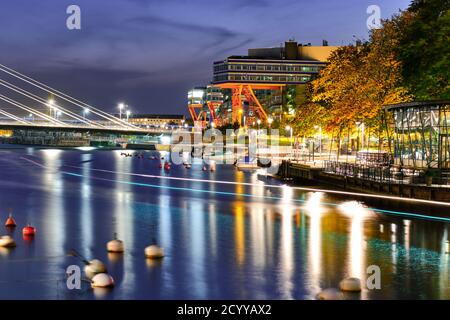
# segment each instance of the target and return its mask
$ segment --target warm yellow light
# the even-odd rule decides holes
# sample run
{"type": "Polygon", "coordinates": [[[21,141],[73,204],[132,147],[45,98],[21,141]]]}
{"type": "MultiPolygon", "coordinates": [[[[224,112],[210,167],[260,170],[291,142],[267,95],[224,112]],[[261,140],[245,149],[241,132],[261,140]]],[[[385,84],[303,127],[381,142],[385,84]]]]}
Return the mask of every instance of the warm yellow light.
{"type": "Polygon", "coordinates": [[[239,109],[239,113],[242,114],[243,112],[243,110],[241,109],[239,109]]]}

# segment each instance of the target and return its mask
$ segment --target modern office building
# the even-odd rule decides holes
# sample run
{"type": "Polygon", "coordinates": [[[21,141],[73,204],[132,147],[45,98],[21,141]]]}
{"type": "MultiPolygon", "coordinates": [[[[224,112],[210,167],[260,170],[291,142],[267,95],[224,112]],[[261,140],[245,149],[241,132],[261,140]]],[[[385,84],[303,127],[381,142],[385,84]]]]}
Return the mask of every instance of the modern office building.
{"type": "Polygon", "coordinates": [[[288,86],[301,86],[312,80],[325,65],[329,55],[338,47],[330,46],[324,41],[324,45],[320,46],[303,45],[293,41],[287,41],[283,46],[272,48],[264,48],[248,49],[248,56],[231,56],[223,60],[214,62],[214,71],[212,85],[228,91],[231,98],[232,112],[231,121],[241,123],[246,117],[249,122],[256,117],[267,121],[267,110],[260,103],[261,98],[273,91],[281,91],[288,86]]]}

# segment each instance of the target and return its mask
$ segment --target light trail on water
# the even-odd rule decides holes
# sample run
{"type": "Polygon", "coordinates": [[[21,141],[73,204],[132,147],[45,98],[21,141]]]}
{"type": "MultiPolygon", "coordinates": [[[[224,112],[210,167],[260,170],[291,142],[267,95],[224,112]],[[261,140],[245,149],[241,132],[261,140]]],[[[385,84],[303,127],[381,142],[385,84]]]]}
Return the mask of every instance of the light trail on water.
{"type": "MultiPolygon", "coordinates": [[[[154,184],[128,181],[95,177],[90,176],[91,179],[145,187],[182,191],[186,191],[221,195],[237,197],[238,196],[252,198],[258,198],[266,200],[283,200],[283,198],[274,196],[260,195],[222,191],[216,191],[205,189],[197,189],[184,187],[164,186],[154,184]]],[[[138,174],[99,169],[90,169],[93,171],[98,171],[107,173],[154,178],[163,178],[173,180],[191,181],[239,185],[260,186],[259,184],[247,183],[240,183],[228,181],[218,181],[203,179],[182,178],[176,177],[169,177],[153,175],[138,174]]],[[[450,224],[450,218],[432,216],[428,215],[415,213],[398,211],[368,207],[367,209],[372,211],[389,215],[405,216],[406,217],[430,220],[445,222],[450,224]]],[[[289,187],[295,190],[330,193],[335,190],[326,190],[309,188],[295,187],[289,187]]],[[[42,168],[50,170],[60,169],[56,167],[53,168],[23,157],[20,158],[42,168]]],[[[66,171],[59,171],[63,174],[83,178],[82,174],[66,171]]],[[[339,206],[339,203],[320,202],[321,205],[330,206],[339,206]]],[[[291,199],[291,201],[299,203],[304,203],[308,200],[296,199],[291,199]]],[[[273,185],[263,185],[269,187],[284,188],[287,186],[273,185]]],[[[338,192],[348,195],[355,195],[355,193],[338,192]]],[[[76,166],[64,165],[65,167],[80,168],[76,166]]],[[[434,204],[440,204],[440,202],[434,202],[434,204]]],[[[444,203],[448,207],[450,204],[444,203]]]]}

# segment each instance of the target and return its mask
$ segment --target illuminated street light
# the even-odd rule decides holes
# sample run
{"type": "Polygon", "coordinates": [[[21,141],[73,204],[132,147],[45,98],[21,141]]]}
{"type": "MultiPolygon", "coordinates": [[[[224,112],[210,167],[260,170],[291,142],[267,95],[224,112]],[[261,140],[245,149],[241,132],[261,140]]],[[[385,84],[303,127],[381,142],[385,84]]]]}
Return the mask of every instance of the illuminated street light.
{"type": "Polygon", "coordinates": [[[290,139],[291,149],[293,145],[292,141],[293,135],[293,128],[291,126],[287,125],[285,128],[285,130],[290,132],[290,139]]]}
{"type": "Polygon", "coordinates": [[[128,109],[126,112],[126,117],[127,123],[129,121],[129,117],[131,113],[130,109],[129,111],[128,109]]]}
{"type": "Polygon", "coordinates": [[[259,118],[257,121],[258,127],[258,131],[260,128],[261,121],[259,118]]]}
{"type": "Polygon", "coordinates": [[[322,153],[322,130],[321,126],[315,125],[314,128],[315,130],[319,129],[319,152],[321,156],[322,153]]]}
{"type": "Polygon", "coordinates": [[[273,118],[269,117],[267,121],[268,121],[269,129],[270,130],[271,129],[271,125],[273,121],[273,118]]]}
{"type": "Polygon", "coordinates": [[[118,107],[119,109],[119,116],[121,120],[122,118],[122,111],[125,107],[124,103],[119,103],[118,107]]]}
{"type": "Polygon", "coordinates": [[[84,108],[83,113],[83,117],[86,118],[86,115],[89,114],[90,110],[88,108],[84,108]]]}
{"type": "Polygon", "coordinates": [[[51,118],[52,116],[52,110],[53,112],[55,108],[54,107],[54,99],[50,98],[48,101],[47,106],[48,104],[50,115],[51,118]]]}

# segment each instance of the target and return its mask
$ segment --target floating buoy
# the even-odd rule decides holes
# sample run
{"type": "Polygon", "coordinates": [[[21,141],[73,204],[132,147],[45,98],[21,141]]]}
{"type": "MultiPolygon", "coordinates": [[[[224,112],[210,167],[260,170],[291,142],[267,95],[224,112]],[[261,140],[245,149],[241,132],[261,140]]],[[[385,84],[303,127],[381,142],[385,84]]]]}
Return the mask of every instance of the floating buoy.
{"type": "Polygon", "coordinates": [[[106,267],[103,262],[97,259],[93,259],[93,260],[88,261],[84,269],[85,272],[87,277],[91,279],[96,275],[102,273],[106,273],[107,271],[106,267]]]}
{"type": "Polygon", "coordinates": [[[156,241],[154,238],[151,245],[145,248],[145,256],[150,259],[159,259],[164,257],[164,251],[162,247],[158,246],[156,241]]]}
{"type": "Polygon", "coordinates": [[[24,236],[34,236],[36,233],[36,228],[31,226],[31,225],[28,224],[27,226],[23,228],[22,232],[24,236]]]}
{"type": "Polygon", "coordinates": [[[155,244],[154,244],[145,248],[145,256],[150,259],[160,259],[164,257],[164,249],[159,246],[155,244]]]}
{"type": "Polygon", "coordinates": [[[105,273],[97,273],[91,280],[91,287],[94,288],[109,288],[114,287],[115,283],[114,284],[114,280],[109,274],[105,273]]]}
{"type": "Polygon", "coordinates": [[[16,227],[16,223],[12,215],[13,214],[9,214],[9,216],[5,223],[5,227],[9,227],[11,228],[16,227]]]}
{"type": "Polygon", "coordinates": [[[169,163],[167,161],[164,166],[165,171],[166,170],[170,170],[171,167],[169,163]]]}
{"type": "Polygon", "coordinates": [[[15,247],[16,247],[16,244],[14,240],[11,236],[7,235],[0,237],[0,247],[10,248],[15,247]]]}
{"type": "Polygon", "coordinates": [[[343,293],[338,290],[334,288],[329,288],[322,290],[318,295],[317,293],[316,299],[321,300],[343,300],[344,298],[343,293]]]}
{"type": "Polygon", "coordinates": [[[124,251],[124,245],[122,240],[117,239],[116,233],[114,236],[114,239],[108,242],[107,245],[107,251],[113,253],[123,253],[124,251]]]}
{"type": "Polygon", "coordinates": [[[361,290],[361,283],[360,279],[356,278],[346,278],[341,281],[339,285],[341,290],[343,291],[356,292],[360,292],[361,290]]]}

